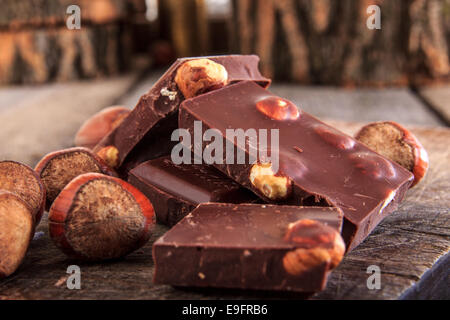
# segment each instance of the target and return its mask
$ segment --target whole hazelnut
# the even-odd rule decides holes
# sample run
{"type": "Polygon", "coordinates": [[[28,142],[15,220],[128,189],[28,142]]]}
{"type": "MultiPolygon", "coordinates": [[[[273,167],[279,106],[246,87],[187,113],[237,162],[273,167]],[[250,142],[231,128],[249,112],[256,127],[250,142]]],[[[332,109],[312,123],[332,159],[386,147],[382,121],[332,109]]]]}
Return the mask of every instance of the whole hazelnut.
{"type": "Polygon", "coordinates": [[[226,86],[228,82],[228,74],[224,66],[206,58],[202,58],[200,59],[188,60],[178,67],[175,77],[175,81],[179,89],[186,99],[194,97],[200,94],[226,86]]]}
{"type": "Polygon", "coordinates": [[[60,191],[74,178],[82,174],[92,172],[99,173],[103,173],[111,175],[116,175],[114,171],[104,163],[105,162],[87,148],[76,147],[62,150],[50,153],[43,157],[37,165],[35,169],[41,180],[46,190],[46,209],[48,210],[60,191]]]}
{"type": "Polygon", "coordinates": [[[21,163],[13,161],[0,161],[0,190],[8,191],[17,195],[27,203],[32,210],[32,215],[35,221],[35,225],[39,224],[44,211],[46,196],[46,192],[43,184],[37,173],[30,167],[21,163]]]}
{"type": "Polygon", "coordinates": [[[22,198],[15,194],[8,191],[0,190],[0,278],[6,277],[15,272],[20,265],[25,256],[27,250],[34,233],[34,223],[33,210],[22,198]]]}
{"type": "Polygon", "coordinates": [[[75,139],[75,146],[80,147],[84,147],[92,149],[108,134],[120,124],[130,112],[130,110],[122,106],[113,106],[104,109],[95,114],[84,122],[76,134],[75,139]]]}
{"type": "Polygon", "coordinates": [[[277,175],[273,172],[271,163],[256,163],[251,167],[249,179],[253,187],[270,200],[276,201],[281,200],[288,198],[291,192],[291,181],[288,177],[277,175]]]}
{"type": "Polygon", "coordinates": [[[155,222],[153,205],[140,191],[121,179],[96,173],[88,173],[79,176],[74,179],[63,189],[55,200],[49,212],[49,230],[51,238],[60,249],[69,256],[83,260],[104,260],[122,257],[143,246],[148,240],[155,222]]]}
{"type": "Polygon", "coordinates": [[[416,137],[408,130],[396,122],[389,121],[387,122],[378,122],[370,123],[361,128],[355,136],[355,138],[373,150],[385,157],[397,163],[414,174],[414,181],[410,187],[415,186],[425,175],[428,169],[429,161],[427,152],[416,137]]]}

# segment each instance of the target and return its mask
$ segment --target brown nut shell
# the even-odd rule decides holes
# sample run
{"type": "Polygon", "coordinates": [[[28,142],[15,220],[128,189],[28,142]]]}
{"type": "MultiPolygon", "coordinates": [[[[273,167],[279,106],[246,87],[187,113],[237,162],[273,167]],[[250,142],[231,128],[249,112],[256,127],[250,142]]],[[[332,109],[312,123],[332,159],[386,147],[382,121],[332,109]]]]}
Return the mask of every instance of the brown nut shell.
{"type": "Polygon", "coordinates": [[[16,194],[24,200],[30,207],[32,209],[35,225],[39,224],[44,211],[46,192],[42,182],[37,173],[30,167],[24,164],[18,162],[6,160],[0,162],[0,190],[5,190],[16,194]]]}
{"type": "Polygon", "coordinates": [[[15,272],[23,260],[34,232],[34,224],[33,211],[21,197],[8,191],[0,190],[0,275],[0,279],[8,276],[15,272]]]}
{"type": "Polygon", "coordinates": [[[428,154],[420,142],[411,132],[401,125],[395,122],[389,121],[384,122],[378,122],[370,123],[362,127],[355,136],[355,138],[373,150],[387,158],[397,163],[414,174],[414,180],[411,187],[417,184],[425,175],[428,169],[429,163],[428,154]]]}
{"type": "Polygon", "coordinates": [[[153,205],[140,191],[121,179],[96,173],[88,173],[79,176],[71,181],[61,192],[54,202],[49,212],[49,226],[50,236],[57,246],[70,256],[82,260],[103,260],[120,258],[143,246],[148,240],[155,222],[153,205]]]}
{"type": "Polygon", "coordinates": [[[130,112],[128,108],[121,106],[112,106],[106,108],[95,114],[85,121],[75,135],[75,146],[80,147],[84,147],[92,149],[108,134],[120,124],[130,112]]]}
{"type": "Polygon", "coordinates": [[[284,238],[285,242],[295,245],[298,248],[288,252],[283,259],[283,264],[287,272],[293,275],[299,275],[307,271],[319,266],[324,263],[328,264],[329,269],[333,269],[339,265],[345,253],[345,244],[339,232],[328,226],[315,220],[303,219],[289,225],[284,238]]]}
{"type": "Polygon", "coordinates": [[[50,153],[43,157],[37,165],[35,170],[41,179],[46,190],[46,209],[48,210],[60,191],[74,178],[82,174],[91,172],[102,173],[115,176],[116,174],[106,163],[87,148],[76,147],[50,153]]]}

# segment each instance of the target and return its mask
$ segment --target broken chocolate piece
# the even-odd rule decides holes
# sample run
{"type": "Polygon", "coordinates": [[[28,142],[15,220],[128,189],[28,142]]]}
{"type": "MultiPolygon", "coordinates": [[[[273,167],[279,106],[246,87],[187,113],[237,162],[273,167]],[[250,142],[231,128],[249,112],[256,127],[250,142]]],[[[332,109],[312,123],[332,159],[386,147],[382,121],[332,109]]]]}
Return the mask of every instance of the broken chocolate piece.
{"type": "MultiPolygon", "coordinates": [[[[195,134],[196,124],[201,123],[200,135],[209,129],[216,129],[226,143],[231,143],[235,150],[234,157],[230,163],[229,154],[223,154],[222,164],[214,163],[213,165],[238,183],[252,190],[264,200],[278,203],[302,205],[318,204],[338,207],[343,210],[345,218],[343,236],[350,251],[364,240],[367,236],[384,217],[396,209],[412,181],[412,176],[410,172],[374,152],[361,143],[322,122],[301,110],[297,118],[275,119],[259,108],[257,102],[275,95],[251,82],[245,81],[184,101],[180,107],[179,126],[195,134]],[[261,142],[261,136],[256,143],[248,139],[246,144],[239,143],[238,139],[227,139],[227,130],[242,131],[278,130],[280,148],[272,150],[272,146],[267,146],[268,154],[278,152],[279,160],[279,170],[275,170],[270,162],[260,156],[259,162],[249,161],[251,153],[261,142]],[[246,157],[245,164],[241,164],[236,160],[238,151],[244,152],[246,157]],[[219,113],[215,110],[227,110],[219,113]]],[[[191,143],[191,149],[199,155],[210,143],[203,141],[200,149],[191,143]]],[[[284,99],[276,97],[272,100],[276,104],[284,99]]]]}
{"type": "Polygon", "coordinates": [[[340,234],[343,213],[338,208],[284,206],[253,204],[225,204],[209,203],[200,205],[157,241],[152,248],[155,265],[154,282],[158,284],[168,284],[176,286],[187,286],[210,287],[311,292],[322,290],[325,286],[329,271],[340,262],[345,250],[345,246],[340,234]]]}
{"type": "MultiPolygon", "coordinates": [[[[269,79],[263,77],[258,70],[259,57],[252,55],[229,55],[227,56],[214,56],[198,58],[186,58],[178,59],[155,84],[148,93],[142,96],[136,106],[125,120],[104,138],[100,142],[94,149],[96,153],[106,147],[113,146],[118,150],[118,156],[116,167],[121,167],[125,164],[124,173],[141,162],[169,154],[174,144],[170,139],[172,133],[177,127],[177,114],[178,108],[184,97],[177,85],[175,78],[178,68],[185,63],[197,60],[209,60],[224,67],[227,74],[227,85],[248,79],[266,88],[270,83],[269,79]]],[[[217,88],[213,86],[202,89],[212,90],[217,88]]]]}
{"type": "Polygon", "coordinates": [[[154,206],[158,222],[170,226],[174,225],[195,208],[198,204],[208,202],[219,202],[234,203],[255,202],[259,199],[252,192],[242,187],[213,167],[207,165],[185,164],[176,165],[171,161],[170,157],[163,157],[142,163],[130,171],[128,178],[130,183],[136,187],[147,196],[154,206]]]}

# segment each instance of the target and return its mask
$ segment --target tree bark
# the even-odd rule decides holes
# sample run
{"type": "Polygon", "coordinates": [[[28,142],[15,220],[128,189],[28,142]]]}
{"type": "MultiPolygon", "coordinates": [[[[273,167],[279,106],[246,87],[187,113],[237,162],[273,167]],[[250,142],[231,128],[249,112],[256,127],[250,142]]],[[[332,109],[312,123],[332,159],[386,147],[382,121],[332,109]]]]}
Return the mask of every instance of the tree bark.
{"type": "Polygon", "coordinates": [[[0,84],[41,83],[52,81],[63,81],[84,78],[90,78],[116,74],[124,70],[127,66],[126,62],[130,60],[128,50],[129,46],[124,44],[128,36],[121,25],[107,25],[83,27],[79,30],[70,30],[64,27],[33,30],[7,31],[0,31],[0,84]]]}
{"type": "Polygon", "coordinates": [[[2,0],[0,6],[0,28],[9,30],[33,27],[45,27],[59,25],[64,25],[69,14],[66,11],[70,5],[76,5],[80,7],[82,25],[98,24],[102,24],[125,20],[129,12],[128,3],[124,0],[28,0],[24,1],[10,0],[2,0]]]}
{"type": "Polygon", "coordinates": [[[339,0],[233,0],[234,13],[231,19],[234,25],[232,37],[235,51],[243,53],[257,53],[261,58],[261,68],[266,77],[309,84],[366,85],[416,85],[429,82],[449,81],[450,67],[449,53],[450,43],[450,0],[339,0]],[[377,5],[381,10],[381,29],[369,29],[366,23],[371,14],[367,9],[369,5],[377,5]]]}

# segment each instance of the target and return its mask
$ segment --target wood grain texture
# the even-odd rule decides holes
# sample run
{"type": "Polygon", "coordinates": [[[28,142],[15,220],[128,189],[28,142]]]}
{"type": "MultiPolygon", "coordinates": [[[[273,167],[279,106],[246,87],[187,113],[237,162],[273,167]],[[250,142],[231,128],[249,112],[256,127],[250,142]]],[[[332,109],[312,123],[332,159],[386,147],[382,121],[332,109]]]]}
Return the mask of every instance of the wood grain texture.
{"type": "Polygon", "coordinates": [[[417,90],[421,96],[440,116],[446,123],[448,125],[450,125],[450,84],[445,85],[429,87],[423,87],[417,90]]]}
{"type": "Polygon", "coordinates": [[[98,26],[86,26],[78,30],[69,30],[64,26],[46,29],[11,31],[0,31],[0,84],[41,83],[52,81],[64,81],[76,79],[91,78],[117,74],[126,70],[129,62],[129,51],[126,42],[129,36],[128,30],[118,23],[98,26]]]}
{"type": "MultiPolygon", "coordinates": [[[[450,160],[450,129],[441,129],[411,128],[429,152],[430,160],[430,170],[424,180],[413,189],[409,190],[405,200],[398,210],[382,222],[363,243],[345,257],[342,263],[331,275],[326,290],[311,297],[315,299],[373,299],[450,298],[450,261],[449,257],[450,241],[450,168],[448,164],[450,160]],[[381,290],[368,290],[366,284],[368,275],[366,271],[369,265],[378,265],[381,269],[381,290]]],[[[159,225],[149,244],[124,259],[107,263],[89,264],[78,264],[81,268],[81,290],[69,290],[66,286],[67,275],[66,270],[69,265],[79,263],[67,259],[49,240],[46,217],[39,226],[37,238],[32,242],[24,263],[14,275],[0,282],[0,299],[195,299],[304,298],[308,296],[282,293],[230,290],[205,290],[152,285],[153,265],[151,253],[151,244],[168,229],[159,225]]],[[[354,133],[361,125],[334,121],[332,124],[349,133],[354,133]]]]}
{"type": "Polygon", "coordinates": [[[75,134],[83,122],[92,115],[105,107],[115,104],[118,97],[125,94],[132,86],[139,76],[136,72],[123,76],[101,81],[87,81],[73,82],[69,84],[51,84],[40,86],[27,86],[0,88],[0,121],[1,125],[0,136],[1,145],[0,160],[12,159],[23,162],[34,167],[41,157],[52,151],[73,146],[75,134]]]}
{"type": "Polygon", "coordinates": [[[1,0],[0,23],[0,28],[12,30],[13,29],[44,27],[59,25],[64,25],[69,14],[65,12],[70,5],[76,5],[80,7],[82,24],[102,24],[122,20],[127,16],[128,12],[127,1],[121,0],[29,0],[25,1],[9,0],[1,0]]]}
{"type": "Polygon", "coordinates": [[[233,27],[234,51],[244,53],[255,53],[260,55],[262,68],[268,78],[311,84],[368,85],[382,86],[415,84],[448,80],[450,73],[450,58],[449,0],[412,0],[398,1],[376,0],[344,0],[338,1],[318,0],[233,0],[233,14],[231,18],[233,27]],[[376,5],[380,8],[381,20],[381,29],[368,29],[367,22],[373,12],[366,10],[372,5],[376,5]]]}

